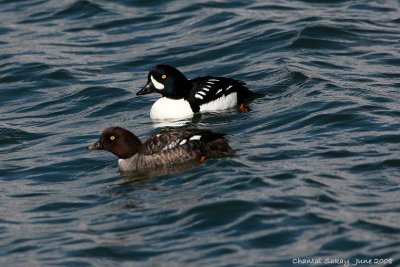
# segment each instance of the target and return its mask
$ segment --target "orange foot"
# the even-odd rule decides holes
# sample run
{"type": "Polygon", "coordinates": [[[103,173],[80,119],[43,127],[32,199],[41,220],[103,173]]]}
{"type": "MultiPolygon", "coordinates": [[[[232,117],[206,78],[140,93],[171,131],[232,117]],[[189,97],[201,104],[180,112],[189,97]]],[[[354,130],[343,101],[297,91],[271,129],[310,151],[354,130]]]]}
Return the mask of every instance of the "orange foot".
{"type": "Polygon", "coordinates": [[[243,103],[241,103],[239,107],[239,111],[242,112],[250,112],[251,111],[249,107],[248,107],[243,103]]]}
{"type": "Polygon", "coordinates": [[[206,159],[206,158],[203,154],[201,157],[200,155],[199,162],[201,165],[206,159]]]}

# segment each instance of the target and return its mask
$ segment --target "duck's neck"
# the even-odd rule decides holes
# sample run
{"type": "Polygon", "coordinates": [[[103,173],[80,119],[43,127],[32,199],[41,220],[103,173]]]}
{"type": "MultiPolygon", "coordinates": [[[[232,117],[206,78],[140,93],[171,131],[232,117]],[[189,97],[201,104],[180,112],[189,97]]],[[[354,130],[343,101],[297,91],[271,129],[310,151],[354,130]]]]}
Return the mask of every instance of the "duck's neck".
{"type": "Polygon", "coordinates": [[[138,159],[138,154],[134,154],[134,155],[130,157],[125,159],[121,159],[121,157],[118,161],[118,165],[121,172],[136,171],[138,168],[138,162],[137,157],[138,159]]]}

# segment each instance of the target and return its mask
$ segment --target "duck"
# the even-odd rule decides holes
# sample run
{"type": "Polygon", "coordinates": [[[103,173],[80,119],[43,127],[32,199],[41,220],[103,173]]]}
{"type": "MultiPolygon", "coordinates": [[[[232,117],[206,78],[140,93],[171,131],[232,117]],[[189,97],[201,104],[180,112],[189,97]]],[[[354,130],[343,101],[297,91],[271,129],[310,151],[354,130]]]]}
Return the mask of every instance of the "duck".
{"type": "Polygon", "coordinates": [[[153,120],[171,120],[188,118],[199,112],[215,112],[237,107],[241,112],[247,112],[251,110],[245,104],[250,99],[258,96],[247,88],[245,82],[229,78],[209,76],[199,77],[192,79],[187,79],[185,75],[176,68],[170,65],[164,64],[160,64],[151,68],[148,74],[147,84],[142,89],[137,92],[137,96],[153,93],[158,93],[163,96],[152,105],[150,112],[150,118],[153,120]]]}
{"type": "Polygon", "coordinates": [[[208,158],[214,158],[230,156],[234,156],[234,151],[229,144],[224,133],[215,132],[207,129],[185,128],[163,128],[159,134],[152,136],[143,142],[134,134],[128,130],[120,127],[109,127],[102,132],[98,141],[88,147],[91,150],[105,150],[110,152],[118,157],[118,164],[120,172],[125,172],[142,171],[165,166],[196,161],[201,164],[208,158]]]}

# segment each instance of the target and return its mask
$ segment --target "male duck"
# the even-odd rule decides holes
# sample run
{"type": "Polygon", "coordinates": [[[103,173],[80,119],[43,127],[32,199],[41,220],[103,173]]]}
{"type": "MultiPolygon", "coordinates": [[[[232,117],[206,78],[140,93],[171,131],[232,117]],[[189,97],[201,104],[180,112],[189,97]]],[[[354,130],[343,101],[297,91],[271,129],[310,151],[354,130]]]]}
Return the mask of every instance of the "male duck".
{"type": "Polygon", "coordinates": [[[163,97],[156,101],[151,108],[150,115],[151,119],[156,120],[160,120],[179,119],[191,117],[194,113],[215,111],[238,107],[240,111],[250,111],[245,105],[245,101],[255,96],[246,86],[244,82],[229,78],[208,76],[195,78],[190,80],[185,77],[185,75],[171,65],[156,65],[148,72],[148,81],[144,88],[137,92],[137,95],[143,95],[153,93],[160,93],[163,97]]]}

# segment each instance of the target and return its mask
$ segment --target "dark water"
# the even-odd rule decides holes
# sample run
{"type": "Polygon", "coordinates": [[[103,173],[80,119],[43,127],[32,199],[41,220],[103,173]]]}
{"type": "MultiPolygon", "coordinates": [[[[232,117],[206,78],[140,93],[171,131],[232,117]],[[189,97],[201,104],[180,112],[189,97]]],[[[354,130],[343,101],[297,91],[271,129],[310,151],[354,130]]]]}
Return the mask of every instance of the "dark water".
{"type": "Polygon", "coordinates": [[[96,1],[92,0],[48,1],[41,0],[29,1],[2,0],[0,6],[0,266],[342,266],[346,264],[296,264],[300,260],[367,260],[373,262],[362,266],[400,266],[400,23],[399,1],[288,1],[96,1]],[[136,97],[135,93],[145,84],[148,68],[157,63],[168,63],[176,66],[190,77],[209,74],[227,76],[245,80],[251,89],[267,95],[251,103],[251,113],[228,112],[215,115],[205,114],[195,126],[227,132],[237,155],[233,158],[207,161],[199,167],[144,175],[120,176],[113,154],[89,152],[84,148],[97,139],[103,128],[114,125],[129,128],[143,139],[159,130],[149,119],[149,109],[157,96],[136,97]]]}

